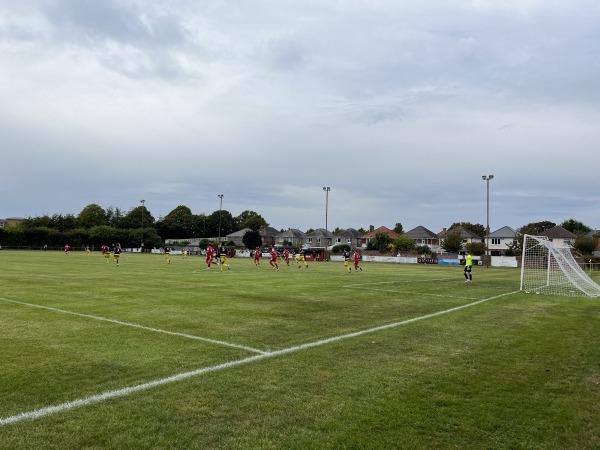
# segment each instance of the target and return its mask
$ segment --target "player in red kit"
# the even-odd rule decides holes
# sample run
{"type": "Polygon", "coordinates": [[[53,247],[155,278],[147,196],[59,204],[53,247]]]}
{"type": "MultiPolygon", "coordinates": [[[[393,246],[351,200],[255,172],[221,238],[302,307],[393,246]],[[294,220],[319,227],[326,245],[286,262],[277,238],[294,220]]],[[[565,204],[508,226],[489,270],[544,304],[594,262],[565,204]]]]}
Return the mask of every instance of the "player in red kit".
{"type": "Polygon", "coordinates": [[[271,251],[271,258],[269,262],[269,263],[271,266],[272,267],[278,271],[279,269],[278,263],[277,261],[278,255],[276,249],[273,247],[271,251]]]}
{"type": "Polygon", "coordinates": [[[208,269],[210,269],[211,265],[214,261],[213,262],[215,255],[215,251],[213,247],[209,244],[207,247],[206,252],[206,264],[208,269]]]}
{"type": "Polygon", "coordinates": [[[257,246],[253,253],[253,258],[255,266],[260,267],[260,263],[261,253],[259,246],[258,248],[257,246]]]}
{"type": "Polygon", "coordinates": [[[359,252],[356,249],[353,254],[353,259],[354,267],[356,271],[362,271],[362,268],[359,266],[360,256],[359,252]]]}
{"type": "Polygon", "coordinates": [[[286,247],[283,252],[283,258],[287,266],[289,266],[290,254],[289,250],[286,247]]]}

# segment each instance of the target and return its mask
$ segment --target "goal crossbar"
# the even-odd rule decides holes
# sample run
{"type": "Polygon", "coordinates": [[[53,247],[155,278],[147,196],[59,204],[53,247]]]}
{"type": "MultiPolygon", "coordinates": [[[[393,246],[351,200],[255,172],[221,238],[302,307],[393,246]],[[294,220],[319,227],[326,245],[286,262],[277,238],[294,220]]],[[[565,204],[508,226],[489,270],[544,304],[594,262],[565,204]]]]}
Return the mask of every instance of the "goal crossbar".
{"type": "Polygon", "coordinates": [[[572,255],[570,248],[557,247],[545,236],[524,235],[521,268],[521,283],[520,287],[521,291],[543,294],[577,297],[585,296],[590,297],[600,297],[600,286],[591,279],[582,269],[572,255]]]}

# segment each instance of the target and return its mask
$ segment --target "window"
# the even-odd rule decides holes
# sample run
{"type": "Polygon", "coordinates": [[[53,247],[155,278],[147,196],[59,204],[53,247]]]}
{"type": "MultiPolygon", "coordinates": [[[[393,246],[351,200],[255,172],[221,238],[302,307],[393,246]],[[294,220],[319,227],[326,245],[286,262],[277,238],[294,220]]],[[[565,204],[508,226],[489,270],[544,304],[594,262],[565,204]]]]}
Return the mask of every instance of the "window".
{"type": "Polygon", "coordinates": [[[492,238],[491,241],[492,245],[500,245],[501,241],[501,239],[497,238],[492,238]]]}
{"type": "Polygon", "coordinates": [[[312,242],[312,237],[307,237],[306,242],[309,244],[313,243],[312,242]]]}

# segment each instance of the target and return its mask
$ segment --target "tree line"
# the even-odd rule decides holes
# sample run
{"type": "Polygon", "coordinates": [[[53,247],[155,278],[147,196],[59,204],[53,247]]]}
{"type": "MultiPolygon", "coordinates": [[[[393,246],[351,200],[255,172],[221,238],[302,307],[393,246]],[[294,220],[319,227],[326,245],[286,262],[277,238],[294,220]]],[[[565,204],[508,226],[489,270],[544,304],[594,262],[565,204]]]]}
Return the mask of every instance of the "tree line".
{"type": "Polygon", "coordinates": [[[120,208],[110,207],[105,209],[96,204],[88,204],[78,215],[66,214],[46,215],[28,218],[15,227],[0,228],[0,245],[7,247],[30,247],[34,248],[61,247],[68,243],[73,248],[86,247],[97,248],[104,244],[113,245],[118,242],[125,248],[143,247],[147,249],[162,247],[166,239],[176,239],[196,237],[207,239],[226,235],[245,227],[256,229],[269,225],[261,215],[253,211],[246,210],[236,217],[226,210],[217,210],[210,214],[195,214],[186,206],[181,205],[172,210],[169,214],[156,220],[144,205],[133,208],[125,213],[120,208]]]}
{"type": "MultiPolygon", "coordinates": [[[[125,248],[143,247],[147,249],[162,247],[167,239],[200,238],[203,243],[218,236],[223,237],[246,227],[255,231],[269,224],[259,213],[247,210],[234,217],[228,210],[217,210],[209,214],[193,214],[189,207],[180,205],[157,221],[143,204],[126,212],[116,207],[103,208],[96,204],[88,204],[77,216],[70,214],[64,215],[58,214],[29,217],[16,227],[0,228],[0,245],[7,247],[63,247],[67,242],[72,248],[84,247],[97,248],[104,244],[109,245],[119,242],[125,248]]],[[[368,249],[384,253],[415,252],[428,255],[432,250],[427,246],[417,246],[413,240],[405,234],[401,223],[395,223],[394,230],[399,236],[393,240],[387,233],[379,233],[368,243],[368,249]]],[[[465,222],[455,222],[449,227],[441,246],[446,252],[455,253],[466,249],[476,256],[485,254],[486,244],[482,242],[463,244],[458,228],[461,227],[485,238],[485,229],[484,225],[465,222]]],[[[559,224],[577,236],[573,248],[583,255],[591,255],[597,246],[595,240],[587,235],[592,229],[580,221],[569,219],[559,224]]],[[[555,226],[552,221],[541,221],[527,224],[518,229],[515,245],[507,251],[507,255],[520,255],[524,234],[537,235],[555,226]]],[[[257,236],[247,236],[250,249],[261,240],[257,232],[257,236]]],[[[360,227],[360,232],[367,232],[360,227]]],[[[343,230],[335,228],[334,232],[343,230]]]]}

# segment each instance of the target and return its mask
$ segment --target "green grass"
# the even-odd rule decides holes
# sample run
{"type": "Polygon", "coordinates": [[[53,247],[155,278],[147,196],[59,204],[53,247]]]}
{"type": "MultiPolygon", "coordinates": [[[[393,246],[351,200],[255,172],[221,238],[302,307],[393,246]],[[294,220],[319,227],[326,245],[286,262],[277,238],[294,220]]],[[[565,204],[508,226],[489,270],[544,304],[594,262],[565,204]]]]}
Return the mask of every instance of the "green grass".
{"type": "Polygon", "coordinates": [[[231,258],[232,271],[205,270],[203,258],[173,256],[168,266],[159,255],[123,254],[119,268],[97,254],[0,250],[0,421],[56,405],[60,408],[44,416],[0,424],[0,449],[155,449],[258,448],[263,449],[382,448],[600,449],[600,299],[550,297],[517,292],[519,275],[516,269],[474,268],[474,284],[465,284],[461,268],[363,263],[364,272],[346,274],[341,263],[311,263],[309,269],[283,266],[278,273],[269,269],[267,259],[258,270],[249,259],[231,258]],[[205,368],[214,370],[74,408],[63,406],[67,403],[205,368]],[[440,315],[433,314],[486,299],[490,300],[440,315]],[[391,323],[398,326],[371,330],[391,323]]]}

